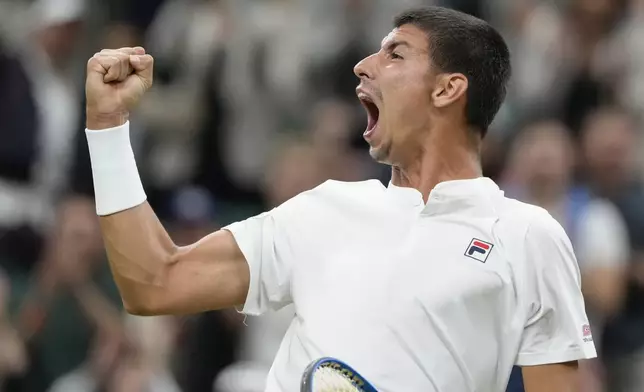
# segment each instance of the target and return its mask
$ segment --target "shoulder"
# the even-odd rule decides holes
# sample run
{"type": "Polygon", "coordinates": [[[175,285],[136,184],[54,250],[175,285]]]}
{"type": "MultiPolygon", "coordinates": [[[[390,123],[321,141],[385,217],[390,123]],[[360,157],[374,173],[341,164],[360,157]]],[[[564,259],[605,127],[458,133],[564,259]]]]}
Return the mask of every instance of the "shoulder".
{"type": "Polygon", "coordinates": [[[578,267],[572,244],[567,234],[561,224],[546,210],[540,207],[508,199],[506,201],[512,205],[506,210],[507,220],[515,223],[507,226],[515,230],[511,232],[518,245],[516,249],[519,253],[515,255],[526,263],[527,269],[538,275],[544,275],[543,271],[550,270],[550,273],[546,272],[546,276],[556,270],[569,270],[573,276],[578,276],[578,267]]]}
{"type": "Polygon", "coordinates": [[[530,269],[561,262],[567,264],[572,262],[576,263],[572,244],[566,232],[560,223],[545,209],[537,206],[511,199],[505,198],[505,207],[500,215],[498,223],[502,231],[499,236],[504,235],[504,244],[510,244],[506,247],[511,249],[512,259],[521,264],[528,263],[530,269]]]}
{"type": "MultiPolygon", "coordinates": [[[[558,285],[562,291],[567,287],[577,290],[581,278],[577,261],[571,241],[561,224],[546,210],[540,207],[509,199],[505,201],[510,204],[505,214],[506,225],[505,238],[505,243],[510,243],[510,261],[516,268],[517,278],[528,294],[538,292],[544,284],[554,287],[558,285]]],[[[498,222],[503,222],[503,216],[498,222]]]]}

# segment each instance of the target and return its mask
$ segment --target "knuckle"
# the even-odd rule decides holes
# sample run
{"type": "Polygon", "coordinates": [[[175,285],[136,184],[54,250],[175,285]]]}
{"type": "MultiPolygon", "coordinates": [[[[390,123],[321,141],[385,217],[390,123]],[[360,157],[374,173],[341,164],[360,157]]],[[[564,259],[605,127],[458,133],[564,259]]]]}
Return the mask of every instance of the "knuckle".
{"type": "Polygon", "coordinates": [[[100,67],[102,65],[98,57],[92,57],[88,60],[87,65],[90,68],[100,67]]]}
{"type": "Polygon", "coordinates": [[[101,56],[96,59],[99,64],[106,67],[110,67],[115,64],[115,62],[112,57],[101,56]]]}

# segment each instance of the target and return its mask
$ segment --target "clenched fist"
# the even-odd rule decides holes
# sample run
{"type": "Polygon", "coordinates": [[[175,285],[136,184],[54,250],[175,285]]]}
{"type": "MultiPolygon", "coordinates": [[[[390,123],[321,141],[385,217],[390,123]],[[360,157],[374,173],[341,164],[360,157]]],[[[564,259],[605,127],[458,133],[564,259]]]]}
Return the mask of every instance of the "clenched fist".
{"type": "Polygon", "coordinates": [[[140,47],[111,50],[106,49],[94,55],[88,62],[87,67],[86,89],[87,107],[87,128],[95,130],[108,128],[122,125],[127,121],[130,110],[134,108],[146,91],[153,85],[153,58],[140,47]]]}

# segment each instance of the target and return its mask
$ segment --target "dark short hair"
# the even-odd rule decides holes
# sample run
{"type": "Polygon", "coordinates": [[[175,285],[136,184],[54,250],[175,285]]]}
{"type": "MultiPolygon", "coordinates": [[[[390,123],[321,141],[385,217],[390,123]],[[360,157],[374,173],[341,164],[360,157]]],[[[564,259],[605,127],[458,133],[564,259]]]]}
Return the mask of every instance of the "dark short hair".
{"type": "Polygon", "coordinates": [[[458,11],[442,7],[430,6],[408,10],[395,17],[394,24],[396,28],[409,24],[416,26],[427,33],[431,61],[443,72],[456,72],[464,74],[468,80],[466,115],[468,125],[477,129],[485,136],[489,127],[504,101],[507,90],[507,83],[511,74],[510,53],[505,41],[499,33],[485,21],[458,11]]]}

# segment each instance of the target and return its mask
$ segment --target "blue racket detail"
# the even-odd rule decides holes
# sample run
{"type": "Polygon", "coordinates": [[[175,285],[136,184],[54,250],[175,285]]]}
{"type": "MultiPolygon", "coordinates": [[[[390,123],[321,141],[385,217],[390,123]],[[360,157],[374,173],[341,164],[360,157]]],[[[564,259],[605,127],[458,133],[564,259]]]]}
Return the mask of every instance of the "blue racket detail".
{"type": "Polygon", "coordinates": [[[301,392],[378,392],[375,388],[355,370],[345,363],[335,358],[326,357],[314,361],[307,367],[303,375],[301,385],[301,392]]]}

